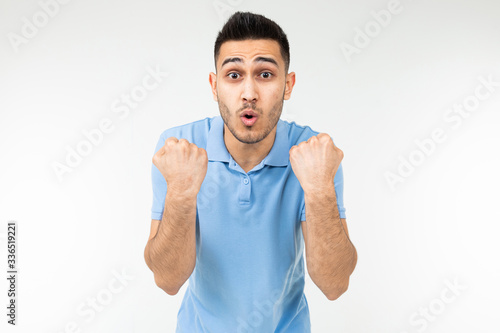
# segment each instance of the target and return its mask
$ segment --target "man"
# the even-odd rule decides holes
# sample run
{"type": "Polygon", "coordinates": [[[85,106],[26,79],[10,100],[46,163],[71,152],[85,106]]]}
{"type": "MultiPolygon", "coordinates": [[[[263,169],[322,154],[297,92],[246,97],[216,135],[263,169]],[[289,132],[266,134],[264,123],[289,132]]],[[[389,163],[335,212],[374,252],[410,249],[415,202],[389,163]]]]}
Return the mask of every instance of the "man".
{"type": "Polygon", "coordinates": [[[237,12],[226,23],[216,39],[214,54],[216,74],[210,72],[209,79],[214,99],[218,102],[220,115],[168,129],[162,133],[156,147],[152,165],[153,199],[151,233],[145,251],[145,259],[158,286],[170,295],[175,295],[188,278],[189,283],[177,317],[177,332],[213,332],[217,333],[268,332],[310,332],[309,310],[304,291],[304,246],[309,276],[329,300],[335,300],[347,290],[349,278],[357,262],[357,253],[349,238],[343,204],[342,151],[335,146],[330,136],[280,119],[284,100],[289,100],[295,81],[295,72],[288,73],[290,57],[287,36],[276,23],[260,15],[237,12]]]}

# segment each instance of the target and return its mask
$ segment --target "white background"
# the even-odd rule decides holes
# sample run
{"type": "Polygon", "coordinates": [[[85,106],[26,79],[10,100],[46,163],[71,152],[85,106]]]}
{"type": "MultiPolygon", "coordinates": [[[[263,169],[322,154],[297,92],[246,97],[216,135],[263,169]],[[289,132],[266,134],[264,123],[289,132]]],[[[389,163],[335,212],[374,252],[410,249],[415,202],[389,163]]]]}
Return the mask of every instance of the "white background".
{"type": "Polygon", "coordinates": [[[151,185],[151,158],[160,133],[167,128],[218,114],[217,102],[213,102],[207,76],[213,69],[213,42],[227,17],[236,10],[257,12],[277,22],[287,34],[291,48],[291,69],[298,77],[291,99],[285,102],[282,118],[330,134],[344,153],[344,199],[350,235],[359,257],[348,291],[336,301],[328,301],[308,277],[306,283],[313,333],[497,332],[499,307],[498,227],[500,116],[500,4],[497,0],[463,1],[400,0],[399,11],[382,27],[371,13],[387,9],[389,1],[252,1],[248,0],[194,1],[122,1],[74,0],[60,6],[53,17],[44,16],[39,1],[0,0],[0,263],[6,276],[6,243],[7,221],[18,222],[18,326],[7,325],[7,279],[0,282],[1,332],[77,332],[64,329],[73,322],[81,332],[174,332],[178,310],[186,285],[173,298],[157,287],[142,255],[150,231],[151,185]],[[81,131],[92,131],[107,117],[114,126],[81,162],[59,180],[52,165],[56,162],[65,164],[68,146],[74,149],[86,139],[81,131]],[[123,118],[113,111],[112,104],[141,84],[149,66],[170,74],[123,118]],[[482,84],[477,77],[493,80],[497,85],[460,123],[444,119],[455,103],[474,102],[476,88],[482,84]],[[447,137],[424,156],[414,140],[427,140],[440,127],[447,137]],[[392,187],[385,175],[398,175],[401,158],[420,162],[392,187]],[[109,285],[121,270],[133,278],[123,283],[120,292],[109,293],[109,285]],[[88,300],[99,297],[106,302],[99,311],[91,310],[88,300]],[[347,43],[359,50],[349,56],[341,50],[347,43]],[[359,31],[368,28],[371,36],[363,45],[359,31]],[[40,27],[30,31],[24,25],[35,20],[40,27]],[[14,34],[25,41],[18,45],[12,42],[14,34]],[[448,287],[456,282],[458,291],[448,287]]]}

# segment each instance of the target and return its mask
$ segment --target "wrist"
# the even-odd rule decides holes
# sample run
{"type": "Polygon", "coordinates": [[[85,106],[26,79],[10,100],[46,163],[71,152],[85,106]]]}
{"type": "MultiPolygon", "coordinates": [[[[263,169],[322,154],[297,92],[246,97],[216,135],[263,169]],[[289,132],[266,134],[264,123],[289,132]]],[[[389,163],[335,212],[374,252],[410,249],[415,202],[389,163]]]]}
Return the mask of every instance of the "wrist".
{"type": "Polygon", "coordinates": [[[334,185],[332,182],[332,184],[320,187],[312,188],[308,189],[304,189],[304,194],[305,198],[317,199],[324,198],[330,198],[328,199],[336,198],[336,194],[334,185]]]}
{"type": "Polygon", "coordinates": [[[167,188],[166,199],[167,200],[178,203],[183,203],[196,202],[197,198],[197,193],[192,192],[188,191],[177,190],[175,189],[167,188]]]}

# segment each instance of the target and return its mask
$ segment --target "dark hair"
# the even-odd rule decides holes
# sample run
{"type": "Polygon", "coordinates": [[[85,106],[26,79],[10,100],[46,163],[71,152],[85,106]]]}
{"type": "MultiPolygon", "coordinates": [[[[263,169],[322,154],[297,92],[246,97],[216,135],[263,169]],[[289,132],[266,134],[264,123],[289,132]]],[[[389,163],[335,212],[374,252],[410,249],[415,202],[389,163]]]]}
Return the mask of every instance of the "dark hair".
{"type": "Polygon", "coordinates": [[[288,73],[290,58],[289,44],[286,35],[279,25],[273,21],[261,15],[248,12],[242,12],[238,11],[231,16],[224,25],[221,31],[219,31],[215,44],[214,51],[215,68],[217,69],[217,60],[219,56],[221,46],[224,42],[233,40],[238,41],[252,39],[268,39],[277,41],[280,46],[280,52],[285,64],[285,73],[288,73]]]}

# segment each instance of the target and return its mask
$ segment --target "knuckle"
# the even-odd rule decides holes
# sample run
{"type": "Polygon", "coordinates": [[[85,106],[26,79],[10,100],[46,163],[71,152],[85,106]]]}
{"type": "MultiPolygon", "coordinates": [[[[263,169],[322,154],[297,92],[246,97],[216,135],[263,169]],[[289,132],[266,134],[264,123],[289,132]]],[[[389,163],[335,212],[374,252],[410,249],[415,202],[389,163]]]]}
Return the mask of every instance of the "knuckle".
{"type": "Polygon", "coordinates": [[[326,133],[320,133],[318,136],[318,138],[322,141],[329,142],[333,142],[330,136],[326,133]]]}
{"type": "Polygon", "coordinates": [[[179,145],[180,144],[187,145],[189,146],[190,144],[188,140],[184,138],[182,138],[178,140],[179,145]]]}
{"type": "Polygon", "coordinates": [[[160,149],[158,151],[156,154],[158,158],[163,155],[167,154],[171,149],[171,144],[167,144],[160,149]]]}
{"type": "Polygon", "coordinates": [[[168,137],[165,142],[166,143],[174,143],[178,141],[178,139],[176,137],[172,136],[170,137],[168,137]]]}
{"type": "Polygon", "coordinates": [[[203,154],[202,157],[202,159],[201,159],[203,163],[204,164],[208,164],[208,158],[206,154],[203,154]]]}
{"type": "Polygon", "coordinates": [[[161,161],[161,157],[162,155],[157,153],[153,155],[152,159],[152,163],[156,166],[158,166],[159,165],[161,161]]]}

